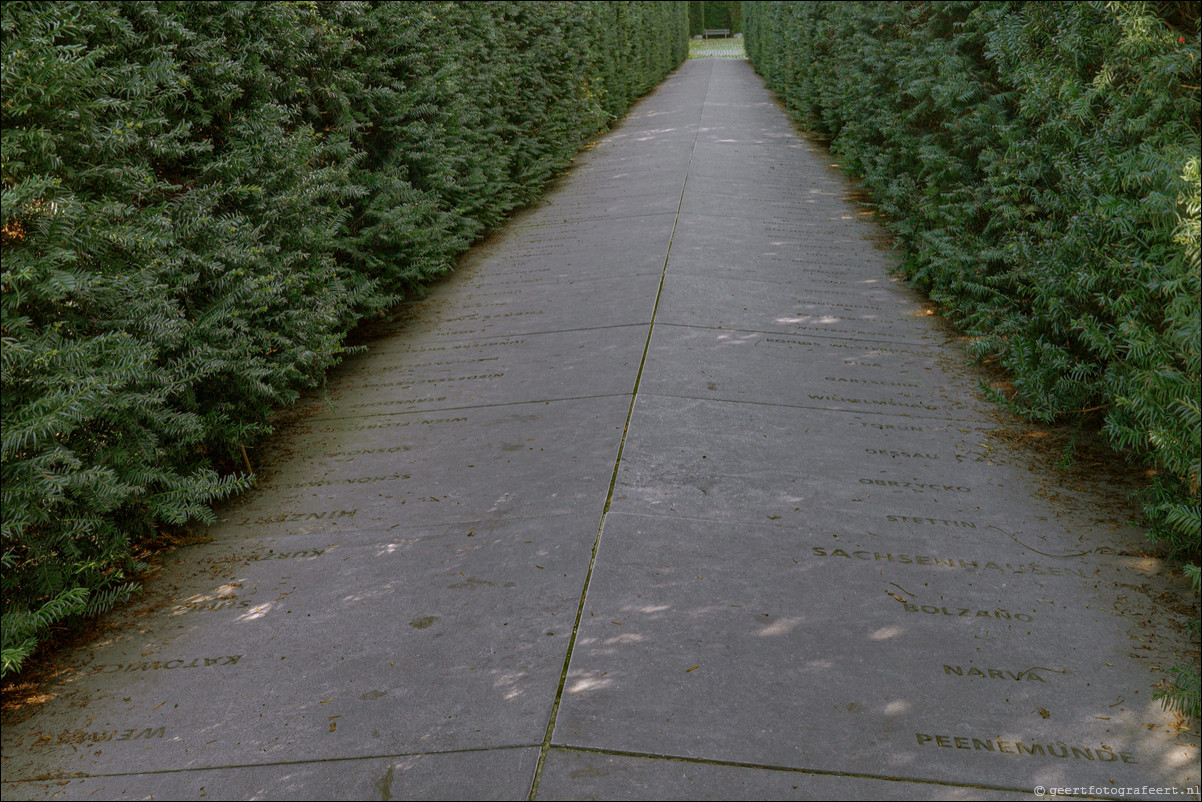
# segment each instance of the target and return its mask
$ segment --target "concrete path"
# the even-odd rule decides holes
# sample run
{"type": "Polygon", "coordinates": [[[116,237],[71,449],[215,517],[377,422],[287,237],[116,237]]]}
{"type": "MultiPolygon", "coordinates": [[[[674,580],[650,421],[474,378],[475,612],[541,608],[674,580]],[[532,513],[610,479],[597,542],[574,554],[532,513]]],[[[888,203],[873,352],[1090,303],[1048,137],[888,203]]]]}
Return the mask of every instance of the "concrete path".
{"type": "Polygon", "coordinates": [[[90,646],[68,655],[38,704],[9,702],[3,729],[3,798],[1026,798],[1038,785],[1103,796],[1134,785],[1198,789],[1198,742],[1151,698],[1192,611],[1177,581],[1100,497],[1030,472],[996,434],[1006,424],[979,395],[960,346],[917,296],[888,276],[894,258],[825,151],[799,138],[745,61],[691,60],[590,151],[547,198],[465,259],[462,269],[331,380],[330,403],[318,402],[260,462],[265,486],[225,510],[209,541],[173,553],[146,595],[90,646]]]}

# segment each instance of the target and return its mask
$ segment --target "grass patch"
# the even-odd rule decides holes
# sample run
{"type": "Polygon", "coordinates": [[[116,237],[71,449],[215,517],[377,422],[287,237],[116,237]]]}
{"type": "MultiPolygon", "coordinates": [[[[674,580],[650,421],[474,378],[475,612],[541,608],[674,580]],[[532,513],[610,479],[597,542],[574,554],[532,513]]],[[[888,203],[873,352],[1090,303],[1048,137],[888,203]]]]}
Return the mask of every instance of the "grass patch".
{"type": "Polygon", "coordinates": [[[708,58],[712,57],[746,59],[743,37],[732,38],[702,40],[696,39],[689,39],[688,59],[708,58]]]}

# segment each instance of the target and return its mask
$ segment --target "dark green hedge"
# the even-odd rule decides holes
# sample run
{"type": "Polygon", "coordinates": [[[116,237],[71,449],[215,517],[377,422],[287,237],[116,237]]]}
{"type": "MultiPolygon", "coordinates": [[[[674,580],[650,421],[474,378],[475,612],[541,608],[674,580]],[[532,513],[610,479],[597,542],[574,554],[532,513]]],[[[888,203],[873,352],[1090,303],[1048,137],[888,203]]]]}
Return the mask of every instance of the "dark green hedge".
{"type": "Polygon", "coordinates": [[[705,29],[730,29],[732,34],[742,32],[742,2],[738,0],[688,0],[690,35],[701,35],[705,29]]]}
{"type": "Polygon", "coordinates": [[[744,10],[748,56],[803,124],[828,138],[844,167],[864,180],[908,255],[902,269],[971,334],[975,356],[994,358],[1013,375],[1013,392],[999,399],[1038,421],[1100,419],[1115,448],[1145,462],[1155,481],[1144,502],[1155,535],[1181,557],[1198,588],[1202,416],[1200,412],[1199,111],[1199,7],[1197,3],[1011,2],[798,3],[747,2],[744,10]]]}
{"type": "Polygon", "coordinates": [[[50,624],[105,609],[131,592],[131,543],[153,538],[166,526],[211,520],[210,504],[249,485],[250,477],[218,470],[241,461],[242,448],[269,434],[268,416],[338,361],[345,333],[361,318],[394,305],[408,290],[445,271],[468,245],[524,203],[589,139],[687,56],[687,6],[676,2],[475,2],[335,3],[5,2],[2,13],[2,292],[3,673],[17,669],[50,624]]]}

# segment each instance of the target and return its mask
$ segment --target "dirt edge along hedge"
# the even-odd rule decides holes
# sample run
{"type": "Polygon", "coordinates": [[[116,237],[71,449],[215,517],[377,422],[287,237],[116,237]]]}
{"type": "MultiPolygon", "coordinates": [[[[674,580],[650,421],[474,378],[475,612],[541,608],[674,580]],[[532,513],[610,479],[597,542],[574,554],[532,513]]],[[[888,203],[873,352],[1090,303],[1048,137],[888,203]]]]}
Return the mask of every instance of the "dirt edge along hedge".
{"type": "Polygon", "coordinates": [[[241,462],[242,448],[269,434],[268,417],[339,360],[344,334],[362,317],[390,307],[417,285],[448,270],[455,257],[514,208],[527,204],[581,146],[687,56],[688,18],[685,2],[507,2],[307,3],[7,2],[2,11],[2,346],[3,674],[15,671],[53,624],[104,611],[136,590],[131,544],[156,536],[163,526],[212,521],[211,504],[250,485],[252,476],[218,470],[241,462]]]}
{"type": "MultiPolygon", "coordinates": [[[[972,336],[975,356],[996,359],[1012,375],[1013,393],[997,399],[1035,421],[1083,421],[1098,415],[1114,448],[1145,464],[1152,479],[1143,504],[1153,535],[1180,558],[1198,591],[1200,532],[1199,493],[1202,454],[1199,230],[1199,6],[1195,3],[806,3],[746,2],[744,16],[748,56],[802,124],[828,139],[846,169],[863,179],[906,253],[902,270],[972,336]]],[[[1179,671],[1175,697],[1180,708],[1198,715],[1197,671],[1179,671]]]]}

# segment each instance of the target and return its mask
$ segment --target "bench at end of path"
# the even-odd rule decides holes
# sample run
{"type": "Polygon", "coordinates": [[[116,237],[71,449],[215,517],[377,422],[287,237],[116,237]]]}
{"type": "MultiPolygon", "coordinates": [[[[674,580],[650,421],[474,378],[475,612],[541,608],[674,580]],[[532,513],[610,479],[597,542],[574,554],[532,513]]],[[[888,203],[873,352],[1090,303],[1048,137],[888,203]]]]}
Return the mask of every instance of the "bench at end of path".
{"type": "Polygon", "coordinates": [[[721,37],[726,38],[730,36],[730,29],[705,29],[702,36],[706,39],[713,37],[721,37]]]}

